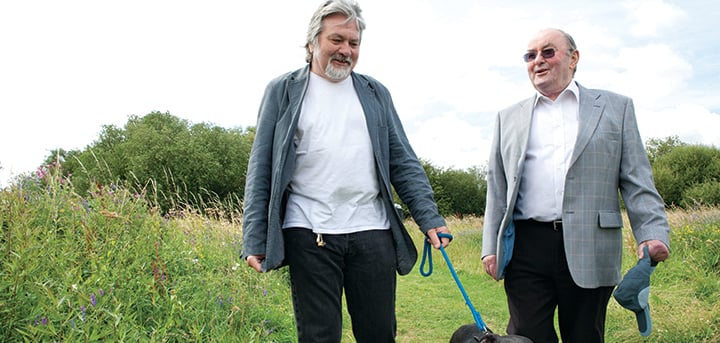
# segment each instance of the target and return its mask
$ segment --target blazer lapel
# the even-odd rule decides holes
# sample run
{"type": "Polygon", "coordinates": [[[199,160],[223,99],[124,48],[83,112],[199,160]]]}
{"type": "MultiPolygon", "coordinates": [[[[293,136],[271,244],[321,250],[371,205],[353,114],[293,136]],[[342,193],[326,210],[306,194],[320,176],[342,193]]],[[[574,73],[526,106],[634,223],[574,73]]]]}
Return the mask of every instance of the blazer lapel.
{"type": "Polygon", "coordinates": [[[586,88],[578,84],[580,96],[579,103],[578,134],[572,157],[570,164],[572,165],[577,159],[589,142],[599,122],[605,107],[605,103],[599,92],[586,88]]]}
{"type": "Polygon", "coordinates": [[[302,101],[305,95],[307,88],[309,80],[309,65],[302,69],[296,77],[292,78],[288,81],[288,88],[287,92],[289,99],[289,104],[288,108],[292,111],[293,116],[297,117],[300,113],[302,101]]]}
{"type": "Polygon", "coordinates": [[[384,111],[377,99],[374,89],[369,82],[353,72],[352,75],[354,87],[364,113],[366,120],[367,129],[376,155],[380,152],[382,148],[378,129],[381,122],[380,116],[384,111]]]}
{"type": "Polygon", "coordinates": [[[533,114],[535,100],[535,96],[533,96],[520,103],[518,110],[510,114],[509,120],[512,120],[514,124],[510,126],[510,130],[504,132],[505,140],[507,142],[521,142],[521,145],[514,145],[515,148],[510,150],[516,154],[517,162],[516,167],[517,173],[516,177],[519,177],[522,173],[522,168],[527,150],[533,114]]]}

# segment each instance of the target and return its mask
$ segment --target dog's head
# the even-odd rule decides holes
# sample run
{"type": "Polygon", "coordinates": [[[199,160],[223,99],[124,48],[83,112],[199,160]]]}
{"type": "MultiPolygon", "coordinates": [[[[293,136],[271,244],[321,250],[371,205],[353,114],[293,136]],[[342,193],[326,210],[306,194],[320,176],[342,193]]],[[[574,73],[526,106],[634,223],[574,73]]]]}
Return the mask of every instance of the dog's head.
{"type": "Polygon", "coordinates": [[[450,340],[450,343],[532,343],[532,341],[526,337],[515,335],[510,335],[502,336],[491,332],[490,330],[486,331],[481,331],[476,324],[467,324],[458,328],[453,334],[450,340]]]}

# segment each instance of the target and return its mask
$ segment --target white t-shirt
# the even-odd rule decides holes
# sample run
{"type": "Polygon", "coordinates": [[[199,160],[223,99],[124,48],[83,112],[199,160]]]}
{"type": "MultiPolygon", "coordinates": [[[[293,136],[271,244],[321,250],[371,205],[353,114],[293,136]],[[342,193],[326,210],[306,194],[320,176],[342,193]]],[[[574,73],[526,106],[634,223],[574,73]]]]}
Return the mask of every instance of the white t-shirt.
{"type": "Polygon", "coordinates": [[[302,106],[294,141],[296,148],[296,166],[290,184],[290,190],[283,227],[302,227],[311,229],[317,233],[346,233],[389,228],[389,224],[383,203],[379,196],[379,187],[371,143],[363,110],[353,86],[351,76],[336,84],[310,72],[310,80],[302,106]]]}

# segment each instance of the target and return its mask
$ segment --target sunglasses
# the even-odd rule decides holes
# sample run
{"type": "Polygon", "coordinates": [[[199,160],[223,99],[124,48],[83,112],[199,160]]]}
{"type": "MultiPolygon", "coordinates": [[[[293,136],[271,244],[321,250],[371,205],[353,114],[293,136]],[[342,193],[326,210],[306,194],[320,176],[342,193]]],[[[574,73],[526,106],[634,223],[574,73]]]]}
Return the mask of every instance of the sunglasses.
{"type": "MultiPolygon", "coordinates": [[[[547,48],[540,51],[540,55],[545,59],[549,59],[555,56],[556,49],[552,48],[547,48]]],[[[527,63],[533,61],[537,58],[538,54],[536,51],[532,51],[534,52],[529,52],[523,55],[523,60],[527,63]]]]}

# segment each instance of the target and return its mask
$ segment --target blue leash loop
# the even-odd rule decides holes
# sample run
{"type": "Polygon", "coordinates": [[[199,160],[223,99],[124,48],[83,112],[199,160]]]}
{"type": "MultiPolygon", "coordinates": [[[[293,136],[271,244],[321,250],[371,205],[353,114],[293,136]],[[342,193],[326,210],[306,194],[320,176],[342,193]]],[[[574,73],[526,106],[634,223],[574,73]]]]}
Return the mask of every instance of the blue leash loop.
{"type": "MultiPolygon", "coordinates": [[[[462,294],[467,305],[471,311],[476,324],[481,332],[491,332],[481,317],[478,311],[474,308],[452,264],[445,250],[441,244],[440,249],[452,275],[462,294]]],[[[426,240],[423,251],[423,255],[420,267],[420,272],[422,276],[427,277],[431,275],[433,267],[432,264],[432,246],[430,242],[426,240]],[[424,271],[425,267],[426,259],[429,266],[428,271],[424,271]]],[[[454,238],[450,233],[439,233],[438,238],[447,238],[451,240],[454,238]]]]}

